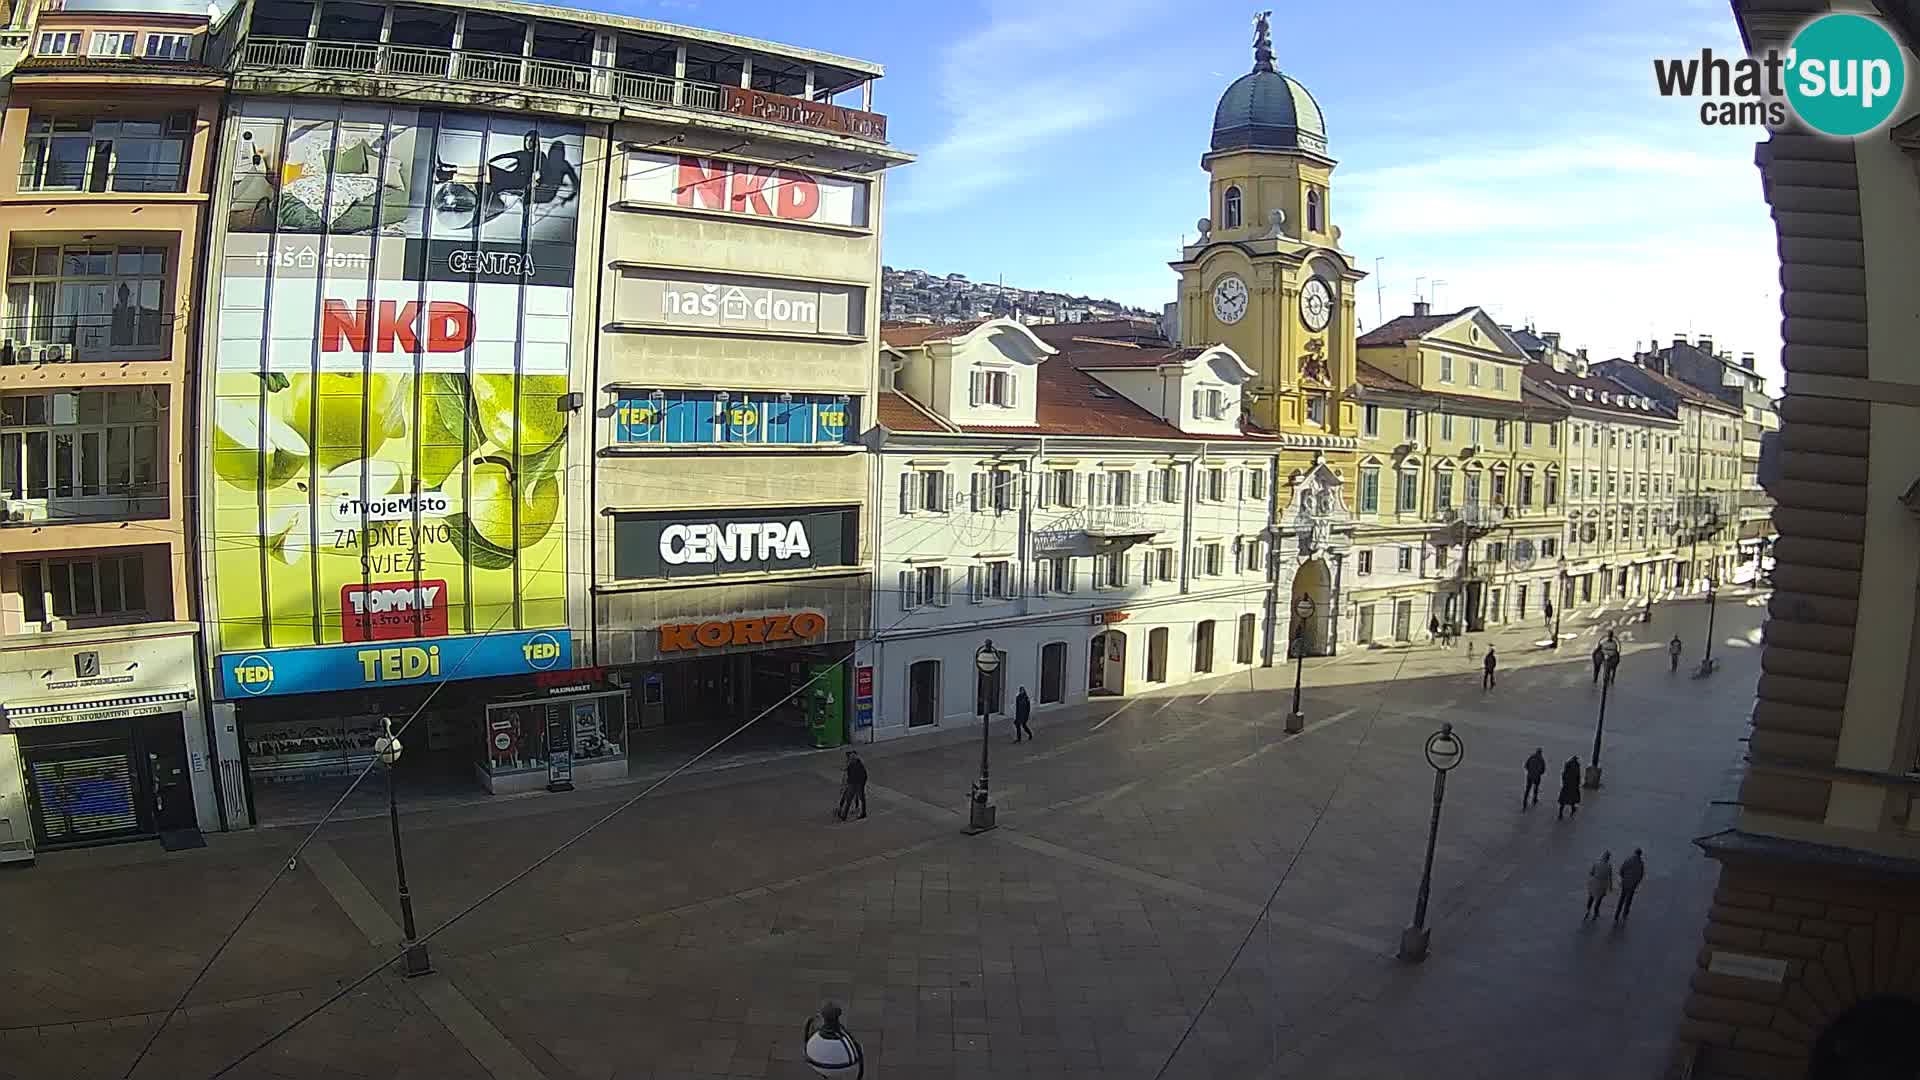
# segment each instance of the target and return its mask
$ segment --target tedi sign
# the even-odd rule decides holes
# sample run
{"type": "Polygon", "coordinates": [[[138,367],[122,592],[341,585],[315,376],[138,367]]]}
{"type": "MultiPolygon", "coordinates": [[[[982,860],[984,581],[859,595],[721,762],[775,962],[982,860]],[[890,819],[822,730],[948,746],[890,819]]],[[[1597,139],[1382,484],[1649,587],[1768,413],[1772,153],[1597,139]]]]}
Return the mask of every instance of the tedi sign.
{"type": "Polygon", "coordinates": [[[1653,63],[1656,86],[1662,97],[1700,98],[1699,116],[1703,125],[1783,127],[1787,122],[1789,108],[1807,128],[1836,137],[1852,137],[1874,131],[1889,120],[1904,95],[1906,80],[1904,51],[1884,25],[1869,16],[1836,12],[1816,18],[1799,29],[1785,54],[1776,50],[1729,60],[1703,48],[1698,57],[1656,58],[1653,63]]]}

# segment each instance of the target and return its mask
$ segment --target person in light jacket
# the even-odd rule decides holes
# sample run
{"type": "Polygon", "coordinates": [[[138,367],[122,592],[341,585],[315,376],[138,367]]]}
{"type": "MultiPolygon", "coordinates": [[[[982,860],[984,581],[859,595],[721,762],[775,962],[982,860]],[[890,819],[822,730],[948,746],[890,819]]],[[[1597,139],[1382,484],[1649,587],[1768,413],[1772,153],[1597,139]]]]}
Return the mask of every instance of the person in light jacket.
{"type": "Polygon", "coordinates": [[[1605,898],[1612,889],[1614,874],[1610,851],[1606,851],[1589,869],[1587,879],[1587,897],[1585,917],[1598,919],[1605,898]]]}

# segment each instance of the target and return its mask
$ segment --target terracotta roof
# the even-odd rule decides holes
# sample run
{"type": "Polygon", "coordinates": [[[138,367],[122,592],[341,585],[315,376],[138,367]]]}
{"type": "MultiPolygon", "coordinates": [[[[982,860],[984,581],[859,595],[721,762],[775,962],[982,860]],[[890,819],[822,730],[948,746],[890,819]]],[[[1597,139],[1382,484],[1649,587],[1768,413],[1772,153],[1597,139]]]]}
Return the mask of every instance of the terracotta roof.
{"type": "Polygon", "coordinates": [[[930,433],[954,430],[949,426],[897,391],[884,390],[877,397],[877,422],[891,431],[930,433]]]}
{"type": "Polygon", "coordinates": [[[989,321],[984,319],[976,319],[963,322],[940,324],[906,323],[883,323],[881,327],[881,337],[886,344],[899,348],[912,348],[929,341],[946,340],[963,335],[989,321]]]}
{"type": "Polygon", "coordinates": [[[226,71],[200,62],[129,59],[98,59],[86,57],[32,57],[19,62],[13,70],[20,74],[49,74],[72,73],[118,75],[173,75],[189,77],[225,77],[226,71]]]}
{"type": "Polygon", "coordinates": [[[1358,337],[1355,344],[1362,346],[1399,344],[1425,334],[1449,322],[1470,310],[1470,308],[1444,314],[1406,315],[1397,317],[1358,337]]]}
{"type": "Polygon", "coordinates": [[[1633,395],[1647,397],[1613,380],[1590,374],[1583,376],[1570,371],[1558,371],[1549,364],[1535,361],[1523,367],[1524,380],[1564,398],[1583,407],[1643,418],[1655,417],[1670,420],[1675,418],[1658,399],[1652,399],[1652,409],[1641,409],[1630,407],[1620,401],[1619,395],[1633,395]],[[1569,387],[1582,387],[1596,395],[1590,400],[1583,395],[1577,398],[1570,392],[1569,387]],[[1599,396],[1602,392],[1608,394],[1612,399],[1604,402],[1599,396]]]}
{"type": "Polygon", "coordinates": [[[1373,365],[1360,360],[1356,365],[1356,378],[1361,385],[1368,388],[1418,394],[1419,388],[1373,365]]]}
{"type": "Polygon", "coordinates": [[[1617,358],[1597,364],[1589,370],[1598,370],[1612,379],[1615,365],[1633,369],[1654,383],[1666,389],[1676,396],[1698,406],[1738,416],[1744,415],[1742,410],[1684,381],[1647,366],[1617,358]]]}

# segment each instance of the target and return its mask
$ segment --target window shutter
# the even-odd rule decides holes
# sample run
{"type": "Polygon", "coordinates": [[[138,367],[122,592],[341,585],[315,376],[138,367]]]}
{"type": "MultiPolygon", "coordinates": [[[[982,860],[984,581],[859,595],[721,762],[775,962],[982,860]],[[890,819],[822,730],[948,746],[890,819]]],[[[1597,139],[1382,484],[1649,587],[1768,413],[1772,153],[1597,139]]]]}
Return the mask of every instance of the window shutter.
{"type": "Polygon", "coordinates": [[[951,574],[949,569],[942,567],[937,570],[939,578],[939,590],[937,604],[944,607],[950,603],[950,594],[951,574]]]}
{"type": "Polygon", "coordinates": [[[1005,404],[1010,407],[1017,404],[1017,390],[1019,381],[1014,372],[1007,372],[1004,377],[1004,384],[1006,388],[1006,399],[1005,404]]]}
{"type": "Polygon", "coordinates": [[[1106,505],[1107,479],[1105,473],[1095,473],[1089,478],[1088,495],[1088,506],[1097,508],[1106,505]]]}
{"type": "Polygon", "coordinates": [[[1148,473],[1147,490],[1146,498],[1149,503],[1160,501],[1160,494],[1162,475],[1158,469],[1148,473]]]}
{"type": "Polygon", "coordinates": [[[977,512],[984,508],[982,493],[983,483],[985,478],[983,473],[976,471],[970,474],[971,479],[970,488],[970,509],[977,512]]]}
{"type": "Polygon", "coordinates": [[[982,602],[983,598],[982,566],[968,566],[968,591],[969,601],[976,604],[982,602]]]}
{"type": "Polygon", "coordinates": [[[1086,489],[1086,475],[1077,471],[1072,474],[1072,506],[1077,507],[1083,505],[1087,502],[1086,489]]]}
{"type": "Polygon", "coordinates": [[[1183,474],[1180,469],[1176,468],[1169,471],[1169,487],[1168,502],[1180,502],[1183,497],[1183,474]]]}
{"type": "Polygon", "coordinates": [[[909,611],[914,609],[917,605],[917,591],[915,587],[915,571],[907,570],[899,572],[899,592],[902,609],[909,611]]]}
{"type": "Polygon", "coordinates": [[[1236,498],[1242,500],[1246,499],[1247,493],[1246,488],[1247,486],[1245,469],[1234,469],[1236,480],[1236,498]]]}
{"type": "Polygon", "coordinates": [[[1204,413],[1204,392],[1197,390],[1193,392],[1193,417],[1197,419],[1203,417],[1204,413]]]}
{"type": "Polygon", "coordinates": [[[900,478],[900,512],[904,514],[913,512],[917,508],[919,491],[918,487],[919,475],[913,471],[909,471],[902,474],[900,478]]]}
{"type": "Polygon", "coordinates": [[[1036,487],[1035,506],[1040,507],[1049,507],[1054,493],[1052,473],[1042,472],[1037,474],[1038,482],[1036,487]]]}
{"type": "Polygon", "coordinates": [[[1119,560],[1119,584],[1124,585],[1130,584],[1131,556],[1125,552],[1118,556],[1119,560]]]}
{"type": "Polygon", "coordinates": [[[976,407],[981,404],[983,396],[984,373],[976,371],[970,373],[970,405],[976,407]]]}
{"type": "Polygon", "coordinates": [[[947,471],[941,474],[942,478],[937,509],[941,512],[950,512],[953,506],[957,486],[955,473],[947,471]]]}

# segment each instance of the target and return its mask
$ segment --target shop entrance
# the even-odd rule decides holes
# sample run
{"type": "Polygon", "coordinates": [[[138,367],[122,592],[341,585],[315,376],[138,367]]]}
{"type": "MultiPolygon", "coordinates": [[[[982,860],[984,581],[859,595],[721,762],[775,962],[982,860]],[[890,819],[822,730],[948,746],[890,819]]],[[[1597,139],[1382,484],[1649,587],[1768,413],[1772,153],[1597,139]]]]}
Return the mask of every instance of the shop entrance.
{"type": "Polygon", "coordinates": [[[1124,679],[1126,667],[1127,640],[1124,631],[1106,630],[1092,636],[1089,648],[1089,669],[1088,684],[1089,694],[1115,695],[1125,693],[1124,679]]]}
{"type": "Polygon", "coordinates": [[[1041,652],[1040,693],[1039,704],[1055,704],[1064,700],[1065,672],[1067,664],[1067,646],[1065,642],[1052,642],[1043,646],[1041,652]]]}
{"type": "MultiPolygon", "coordinates": [[[[643,712],[641,729],[635,733],[634,751],[676,755],[705,748],[715,737],[753,720],[718,753],[722,758],[770,755],[808,747],[840,746],[848,741],[850,643],[696,658],[625,669],[626,680],[649,687],[643,701],[657,695],[658,703],[643,712]]],[[[910,677],[909,724],[937,723],[939,704],[937,667],[931,676],[933,696],[922,704],[917,684],[910,677]]]]}
{"type": "Polygon", "coordinates": [[[1195,673],[1212,673],[1213,667],[1215,620],[1203,620],[1196,625],[1194,668],[1195,673]]]}
{"type": "Polygon", "coordinates": [[[52,725],[18,730],[29,808],[38,847],[55,847],[152,836],[165,832],[197,830],[181,714],[171,713],[122,720],[52,725]]]}
{"type": "Polygon", "coordinates": [[[1148,636],[1147,677],[1148,682],[1163,683],[1167,681],[1167,672],[1169,632],[1166,627],[1151,629],[1148,636]]]}
{"type": "Polygon", "coordinates": [[[909,669],[909,699],[908,726],[912,728],[932,726],[938,724],[940,713],[940,682],[941,662],[935,658],[914,662],[909,669]]]}

